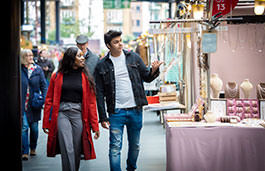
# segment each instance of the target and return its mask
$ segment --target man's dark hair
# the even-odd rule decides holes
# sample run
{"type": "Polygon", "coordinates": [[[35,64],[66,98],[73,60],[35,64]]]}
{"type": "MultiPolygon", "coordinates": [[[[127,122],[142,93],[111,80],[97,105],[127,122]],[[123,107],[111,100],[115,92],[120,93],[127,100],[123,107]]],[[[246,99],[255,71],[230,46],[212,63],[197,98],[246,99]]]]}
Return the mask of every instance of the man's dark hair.
{"type": "Polygon", "coordinates": [[[111,45],[110,44],[111,40],[116,37],[121,36],[122,32],[120,31],[113,30],[109,30],[108,32],[104,34],[104,41],[106,46],[108,47],[107,44],[111,45]]]}

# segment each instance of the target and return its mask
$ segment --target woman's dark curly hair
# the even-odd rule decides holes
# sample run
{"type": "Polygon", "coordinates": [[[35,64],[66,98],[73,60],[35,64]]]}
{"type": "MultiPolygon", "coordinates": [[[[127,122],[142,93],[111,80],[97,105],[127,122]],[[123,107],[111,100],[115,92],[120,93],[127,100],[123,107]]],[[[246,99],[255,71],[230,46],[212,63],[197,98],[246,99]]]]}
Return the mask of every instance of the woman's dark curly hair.
{"type": "MultiPolygon", "coordinates": [[[[60,62],[58,72],[60,72],[64,74],[68,74],[73,68],[75,61],[76,56],[78,52],[78,48],[76,47],[69,47],[65,52],[63,58],[60,62]]],[[[90,73],[89,74],[88,69],[86,65],[85,66],[82,70],[87,77],[89,81],[91,89],[95,92],[95,87],[94,80],[90,73]]]]}

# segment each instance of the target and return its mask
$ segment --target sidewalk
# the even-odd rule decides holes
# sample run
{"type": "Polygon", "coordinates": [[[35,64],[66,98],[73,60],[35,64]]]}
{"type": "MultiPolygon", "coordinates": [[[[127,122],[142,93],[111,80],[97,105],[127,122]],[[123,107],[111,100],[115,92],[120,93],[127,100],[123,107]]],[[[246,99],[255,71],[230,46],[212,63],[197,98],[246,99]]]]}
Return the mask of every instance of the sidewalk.
{"type": "MultiPolygon", "coordinates": [[[[144,111],[144,126],[141,133],[141,147],[140,154],[138,160],[138,167],[137,171],[166,171],[166,152],[165,135],[165,131],[160,123],[158,118],[155,112],[148,112],[144,111]]],[[[28,161],[23,161],[23,171],[61,171],[61,159],[59,154],[54,158],[50,158],[46,157],[46,149],[47,135],[43,133],[42,128],[41,121],[39,127],[40,128],[38,144],[37,151],[37,156],[34,157],[30,157],[28,161]]],[[[108,130],[102,129],[100,125],[101,131],[101,135],[99,139],[94,141],[97,158],[98,159],[85,161],[81,160],[80,168],[79,171],[109,171],[108,150],[108,130]]],[[[126,130],[124,135],[123,148],[121,158],[122,170],[126,170],[127,146],[127,141],[126,130]]]]}

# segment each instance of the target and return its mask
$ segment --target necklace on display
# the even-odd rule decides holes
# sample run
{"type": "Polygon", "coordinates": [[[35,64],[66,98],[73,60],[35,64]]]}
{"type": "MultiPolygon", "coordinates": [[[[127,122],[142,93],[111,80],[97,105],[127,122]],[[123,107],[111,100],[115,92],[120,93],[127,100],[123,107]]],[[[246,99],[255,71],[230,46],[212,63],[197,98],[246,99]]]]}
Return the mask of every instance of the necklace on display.
{"type": "Polygon", "coordinates": [[[227,83],[226,88],[227,86],[227,92],[230,98],[235,98],[237,96],[238,92],[238,88],[237,84],[234,88],[230,88],[227,83]]]}
{"type": "Polygon", "coordinates": [[[265,87],[263,88],[259,83],[258,85],[258,91],[261,99],[264,99],[265,97],[265,87]]]}
{"type": "Polygon", "coordinates": [[[170,55],[176,54],[175,53],[175,36],[177,35],[173,34],[169,34],[169,45],[170,55]]]}

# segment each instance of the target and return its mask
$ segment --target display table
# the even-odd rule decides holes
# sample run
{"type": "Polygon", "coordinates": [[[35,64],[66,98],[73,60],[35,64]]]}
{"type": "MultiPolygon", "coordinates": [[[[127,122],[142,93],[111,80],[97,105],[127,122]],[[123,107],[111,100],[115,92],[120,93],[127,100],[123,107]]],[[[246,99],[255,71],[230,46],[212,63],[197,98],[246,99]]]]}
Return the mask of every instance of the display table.
{"type": "Polygon", "coordinates": [[[261,127],[252,127],[230,126],[227,124],[216,126],[206,124],[202,126],[194,126],[190,125],[186,126],[172,126],[172,123],[166,123],[166,139],[167,161],[167,171],[265,171],[265,129],[261,127]]]}
{"type": "Polygon", "coordinates": [[[166,114],[168,110],[180,110],[180,113],[184,113],[186,108],[185,106],[177,102],[161,102],[163,103],[150,104],[146,106],[144,106],[144,110],[153,111],[157,112],[158,111],[160,115],[160,121],[163,125],[164,121],[164,114],[166,114]]]}

